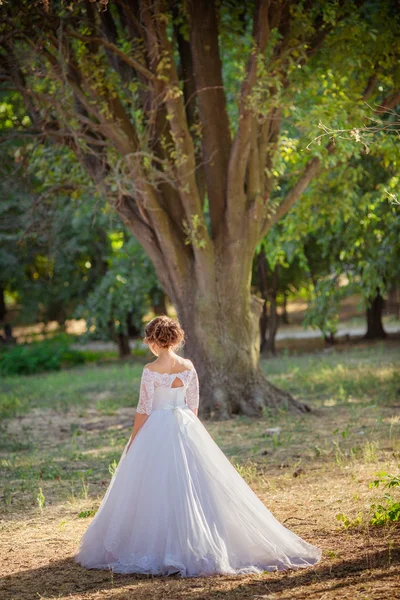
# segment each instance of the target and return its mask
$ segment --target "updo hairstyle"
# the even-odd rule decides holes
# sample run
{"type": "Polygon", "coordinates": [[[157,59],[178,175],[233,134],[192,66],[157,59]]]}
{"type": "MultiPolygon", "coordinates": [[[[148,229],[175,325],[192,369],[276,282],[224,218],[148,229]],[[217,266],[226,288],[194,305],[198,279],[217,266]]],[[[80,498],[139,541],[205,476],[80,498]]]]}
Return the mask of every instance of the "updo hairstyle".
{"type": "Polygon", "coordinates": [[[165,349],[172,348],[176,348],[182,345],[184,341],[184,332],[177,320],[168,317],[164,315],[157,317],[150,321],[145,328],[145,336],[144,341],[149,344],[154,344],[165,349]]]}

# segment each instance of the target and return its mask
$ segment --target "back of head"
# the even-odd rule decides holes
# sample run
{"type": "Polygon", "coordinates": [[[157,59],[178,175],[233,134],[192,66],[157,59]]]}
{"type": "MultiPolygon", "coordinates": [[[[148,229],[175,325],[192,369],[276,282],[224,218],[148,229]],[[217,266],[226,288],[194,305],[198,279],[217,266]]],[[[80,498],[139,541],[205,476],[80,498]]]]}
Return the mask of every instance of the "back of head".
{"type": "Polygon", "coordinates": [[[146,325],[145,330],[145,342],[149,344],[154,344],[162,348],[168,349],[169,348],[177,348],[183,344],[184,340],[184,332],[178,321],[169,317],[163,315],[155,318],[146,325]]]}

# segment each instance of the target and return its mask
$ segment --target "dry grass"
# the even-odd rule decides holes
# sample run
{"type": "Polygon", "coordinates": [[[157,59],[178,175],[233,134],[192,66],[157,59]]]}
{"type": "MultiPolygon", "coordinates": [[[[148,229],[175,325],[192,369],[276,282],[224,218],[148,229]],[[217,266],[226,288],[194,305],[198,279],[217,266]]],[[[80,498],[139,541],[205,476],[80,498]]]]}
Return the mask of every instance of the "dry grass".
{"type": "MultiPolygon", "coordinates": [[[[176,576],[160,578],[115,575],[106,571],[88,571],[76,565],[72,557],[90,518],[79,518],[80,513],[97,507],[109,481],[108,465],[118,459],[127,437],[134,413],[133,406],[119,405],[108,388],[101,390],[93,388],[80,407],[75,397],[63,400],[63,409],[53,408],[45,396],[57,382],[57,374],[43,381],[43,397],[35,403],[35,408],[3,423],[1,444],[2,476],[0,563],[1,567],[0,598],[6,600],[30,600],[36,598],[54,598],[135,600],[166,599],[179,600],[247,599],[390,600],[400,597],[400,530],[398,526],[378,528],[369,525],[371,503],[383,497],[382,489],[370,489],[368,485],[379,471],[396,472],[400,461],[399,387],[397,370],[399,351],[385,348],[380,352],[349,352],[341,356],[282,358],[264,364],[273,381],[302,396],[315,408],[314,413],[302,418],[284,413],[257,421],[239,417],[223,423],[205,423],[210,433],[275,516],[300,535],[323,549],[323,560],[316,568],[293,572],[244,576],[183,579],[176,576]],[[344,529],[336,518],[338,512],[360,521],[360,526],[344,529]],[[265,430],[271,427],[280,427],[280,434],[270,435],[265,430]],[[44,506],[40,508],[38,503],[39,487],[44,495],[44,506]],[[112,403],[112,410],[107,410],[107,402],[112,403]]],[[[30,378],[17,383],[20,390],[27,380],[32,389],[40,383],[30,378]]],[[[75,373],[85,381],[85,369],[75,373]]],[[[60,373],[58,381],[65,382],[65,375],[60,373]]],[[[10,394],[10,379],[5,392],[10,394]]]]}

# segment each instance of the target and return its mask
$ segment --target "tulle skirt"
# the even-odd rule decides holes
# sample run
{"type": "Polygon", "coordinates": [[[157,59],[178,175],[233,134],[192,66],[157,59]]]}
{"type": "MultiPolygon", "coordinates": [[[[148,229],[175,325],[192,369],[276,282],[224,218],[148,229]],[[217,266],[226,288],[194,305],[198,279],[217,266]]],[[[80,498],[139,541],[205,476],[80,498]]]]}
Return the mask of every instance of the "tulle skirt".
{"type": "Polygon", "coordinates": [[[137,573],[159,575],[179,574],[183,577],[207,576],[215,574],[244,574],[313,566],[320,560],[321,551],[286,528],[273,516],[239,474],[211,437],[201,422],[187,406],[154,410],[136,436],[128,452],[126,446],[98,511],[82,538],[76,561],[86,568],[110,569],[117,573],[137,573]]]}

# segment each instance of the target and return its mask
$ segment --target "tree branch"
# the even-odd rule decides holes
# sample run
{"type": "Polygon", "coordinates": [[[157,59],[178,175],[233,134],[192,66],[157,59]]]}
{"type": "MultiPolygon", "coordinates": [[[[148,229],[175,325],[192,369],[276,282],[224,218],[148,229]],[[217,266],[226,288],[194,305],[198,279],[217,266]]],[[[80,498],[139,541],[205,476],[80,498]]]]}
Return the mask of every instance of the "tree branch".
{"type": "Polygon", "coordinates": [[[196,165],[194,149],[187,122],[183,97],[180,89],[171,46],[168,38],[164,16],[165,8],[162,1],[141,0],[141,13],[148,38],[147,43],[151,46],[152,58],[152,67],[156,71],[161,88],[160,92],[167,111],[173,140],[176,149],[175,166],[179,192],[187,221],[188,227],[192,228],[194,217],[197,221],[197,232],[201,237],[201,245],[192,240],[192,247],[196,260],[196,267],[201,282],[204,278],[206,270],[201,268],[204,258],[212,253],[211,241],[204,220],[204,216],[195,176],[196,165]]]}
{"type": "Polygon", "coordinates": [[[268,201],[272,186],[273,178],[271,173],[280,135],[280,131],[282,114],[282,107],[277,108],[273,107],[265,121],[261,126],[261,129],[259,137],[259,147],[261,167],[263,170],[263,184],[262,188],[265,201],[268,201]]]}
{"type": "MultiPolygon", "coordinates": [[[[176,281],[186,277],[189,268],[188,263],[189,248],[185,246],[183,233],[177,229],[163,208],[154,185],[147,180],[142,158],[138,151],[138,139],[134,128],[119,97],[110,95],[98,99],[88,83],[83,77],[72,57],[68,56],[68,70],[63,69],[63,58],[59,54],[58,49],[51,46],[52,41],[49,35],[50,44],[40,50],[48,61],[55,76],[63,85],[70,88],[90,115],[94,116],[98,122],[92,125],[107,139],[112,141],[121,155],[121,167],[129,172],[129,181],[134,182],[136,210],[132,212],[132,203],[130,216],[131,220],[130,228],[145,237],[142,231],[147,231],[147,243],[146,247],[149,251],[148,232],[152,231],[158,245],[162,246],[165,260],[171,265],[167,272],[176,274],[176,281]],[[107,111],[102,110],[101,101],[107,106],[107,111]],[[143,230],[146,222],[147,229],[143,230]]],[[[113,197],[103,177],[100,182],[97,176],[97,169],[93,169],[93,161],[98,155],[92,147],[92,154],[85,154],[72,136],[69,145],[90,177],[102,189],[109,201],[113,197]]],[[[122,213],[121,203],[116,208],[122,213]]],[[[69,102],[64,102],[66,111],[69,102]]],[[[159,270],[159,275],[162,280],[162,274],[159,270]]],[[[118,182],[118,176],[114,179],[118,182]]],[[[117,175],[121,176],[122,171],[117,175]]]]}
{"type": "MultiPolygon", "coordinates": [[[[199,113],[197,103],[197,97],[196,86],[193,69],[192,51],[189,43],[182,34],[180,28],[176,24],[174,29],[180,58],[180,71],[179,76],[181,81],[183,81],[183,89],[185,104],[186,115],[189,128],[196,147],[196,141],[200,140],[201,136],[201,126],[199,120],[199,113]]],[[[202,162],[202,152],[196,148],[196,180],[202,205],[203,205],[206,191],[204,166],[202,162]]],[[[175,11],[174,13],[174,19],[176,19],[175,11]]]]}
{"type": "Polygon", "coordinates": [[[233,143],[228,170],[228,188],[227,193],[228,203],[227,226],[232,230],[232,234],[243,226],[243,212],[246,200],[244,187],[247,164],[250,148],[252,116],[252,110],[249,104],[249,97],[256,81],[258,55],[265,50],[269,36],[269,0],[257,0],[253,28],[253,36],[255,47],[252,51],[248,60],[246,70],[246,76],[242,85],[239,104],[239,126],[233,143]]]}
{"type": "Polygon", "coordinates": [[[382,109],[385,111],[393,109],[398,105],[400,104],[400,89],[397,89],[387,96],[378,106],[376,110],[376,112],[383,112],[379,110],[382,109]]]}
{"type": "Polygon", "coordinates": [[[313,157],[307,164],[302,174],[283,200],[274,211],[270,210],[270,216],[261,233],[261,237],[264,237],[269,229],[276,223],[289,211],[305,190],[314,177],[316,176],[321,166],[321,160],[317,157],[313,157]]]}
{"type": "Polygon", "coordinates": [[[204,168],[210,209],[212,236],[216,237],[223,222],[226,200],[227,177],[231,144],[230,129],[226,105],[226,101],[222,77],[222,65],[219,53],[217,20],[215,0],[193,0],[189,3],[190,19],[190,39],[198,103],[202,128],[202,140],[203,156],[214,157],[204,164],[204,168]]]}
{"type": "Polygon", "coordinates": [[[257,117],[253,116],[253,122],[251,128],[251,136],[250,149],[247,167],[247,175],[246,179],[247,183],[247,192],[248,206],[252,206],[254,203],[258,204],[258,200],[261,196],[262,192],[262,188],[263,168],[260,159],[260,150],[258,142],[257,127],[257,117]]]}
{"type": "Polygon", "coordinates": [[[156,81],[156,76],[148,69],[137,60],[129,56],[117,47],[117,46],[101,37],[87,36],[80,34],[75,31],[68,30],[68,35],[86,43],[97,43],[102,45],[106,48],[112,52],[127,64],[140,73],[145,76],[148,80],[152,81],[156,81]]]}
{"type": "MultiPolygon", "coordinates": [[[[161,285],[176,306],[179,300],[180,294],[180,281],[177,270],[172,270],[175,276],[170,277],[171,270],[168,261],[170,256],[170,252],[166,252],[165,241],[158,238],[154,229],[142,215],[139,207],[134,199],[128,196],[123,196],[115,201],[114,206],[118,213],[150,257],[155,267],[161,285]]],[[[181,266],[185,262],[185,269],[189,269],[190,265],[184,253],[181,254],[181,266]]]]}
{"type": "MultiPolygon", "coordinates": [[[[307,164],[303,172],[285,198],[272,214],[271,213],[261,232],[261,237],[264,237],[270,228],[284,216],[292,207],[306,189],[311,181],[315,178],[322,166],[321,161],[318,157],[313,157],[307,164]]],[[[381,104],[374,110],[379,113],[381,107],[384,111],[389,110],[400,103],[400,90],[395,90],[383,100],[381,104]]],[[[363,93],[363,99],[364,101],[372,95],[375,85],[375,78],[373,74],[369,79],[363,93]]],[[[335,143],[332,139],[328,144],[326,148],[329,154],[334,153],[336,147],[335,143]]]]}

